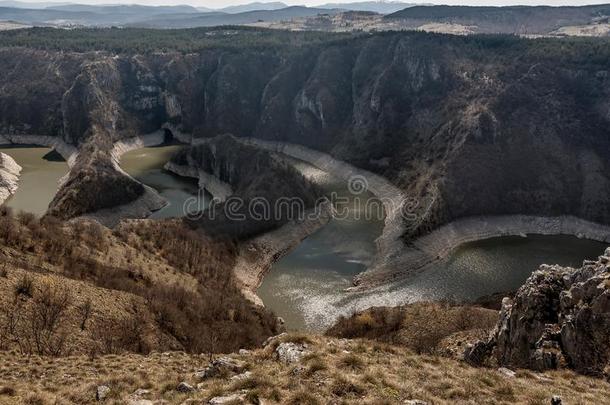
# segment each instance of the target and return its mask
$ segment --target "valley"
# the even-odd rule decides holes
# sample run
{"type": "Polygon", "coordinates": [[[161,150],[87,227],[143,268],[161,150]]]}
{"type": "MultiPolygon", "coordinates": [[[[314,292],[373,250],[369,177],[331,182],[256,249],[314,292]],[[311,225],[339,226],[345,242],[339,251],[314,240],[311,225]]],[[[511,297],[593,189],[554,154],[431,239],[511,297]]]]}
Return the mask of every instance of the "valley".
{"type": "Polygon", "coordinates": [[[141,28],[60,30],[48,27],[0,32],[0,195],[8,197],[0,209],[0,355],[15,354],[19,368],[30,370],[21,357],[58,358],[65,370],[88,370],[69,388],[50,371],[54,385],[16,381],[14,369],[0,368],[0,398],[30,403],[150,402],[223,401],[233,402],[312,403],[401,403],[422,398],[435,404],[459,401],[546,403],[555,395],[588,404],[606,394],[610,355],[607,344],[610,280],[610,173],[610,46],[601,38],[525,38],[509,35],[449,35],[420,32],[300,32],[236,26],[165,31],[141,28]],[[116,358],[129,359],[132,378],[121,368],[119,381],[108,376],[116,358]],[[589,393],[573,389],[570,378],[590,387],[589,393]]]}

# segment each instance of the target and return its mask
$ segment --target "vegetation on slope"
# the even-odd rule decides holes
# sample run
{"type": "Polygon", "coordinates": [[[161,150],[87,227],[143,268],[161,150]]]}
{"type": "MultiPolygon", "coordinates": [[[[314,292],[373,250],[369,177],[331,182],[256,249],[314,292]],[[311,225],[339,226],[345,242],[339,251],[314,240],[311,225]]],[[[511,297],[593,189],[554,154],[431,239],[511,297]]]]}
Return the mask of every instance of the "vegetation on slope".
{"type": "Polygon", "coordinates": [[[93,222],[62,223],[51,217],[40,219],[25,213],[14,216],[10,210],[2,209],[0,213],[0,256],[3,267],[0,282],[2,313],[0,317],[2,349],[15,349],[24,354],[61,355],[72,353],[107,353],[130,351],[146,353],[152,350],[180,349],[191,352],[225,352],[259,344],[268,336],[276,332],[276,319],[269,312],[252,306],[240,293],[233,281],[232,268],[235,257],[235,246],[230,242],[211,239],[201,233],[186,229],[180,221],[137,221],[124,223],[113,232],[93,222]]]}
{"type": "Polygon", "coordinates": [[[197,52],[212,48],[232,50],[247,49],[251,50],[279,48],[288,49],[324,43],[354,36],[353,34],[330,34],[315,32],[294,32],[269,30],[235,26],[183,29],[164,30],[136,28],[92,28],[68,30],[49,28],[35,28],[0,32],[0,46],[13,47],[24,47],[47,50],[81,52],[104,51],[120,54],[127,53],[180,52],[186,53],[197,52]]]}
{"type": "Polygon", "coordinates": [[[472,341],[487,336],[496,323],[498,316],[498,312],[493,310],[470,306],[453,305],[448,303],[430,303],[423,302],[395,307],[374,307],[345,318],[341,318],[327,331],[327,335],[342,338],[364,338],[404,346],[418,353],[452,353],[452,348],[447,347],[456,343],[462,346],[468,341],[472,341]]]}
{"type": "Polygon", "coordinates": [[[172,163],[182,166],[190,166],[213,175],[220,180],[230,185],[233,191],[232,201],[219,204],[203,213],[201,218],[188,220],[191,225],[205,230],[208,234],[242,240],[267,232],[280,226],[288,221],[297,219],[309,209],[313,208],[321,192],[299,172],[283,160],[275,158],[270,152],[238,142],[232,135],[221,135],[209,140],[205,143],[181,149],[172,159],[172,163]]]}

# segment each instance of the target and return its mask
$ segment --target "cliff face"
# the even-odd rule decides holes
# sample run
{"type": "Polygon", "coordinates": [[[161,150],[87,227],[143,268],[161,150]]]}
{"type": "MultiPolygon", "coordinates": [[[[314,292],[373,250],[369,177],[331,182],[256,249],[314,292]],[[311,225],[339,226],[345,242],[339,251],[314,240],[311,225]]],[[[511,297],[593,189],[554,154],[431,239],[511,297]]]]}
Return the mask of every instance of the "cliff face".
{"type": "MultiPolygon", "coordinates": [[[[408,240],[456,218],[473,215],[520,214],[545,215],[573,215],[601,223],[610,223],[610,203],[604,194],[610,187],[609,135],[607,129],[610,118],[610,66],[603,45],[593,41],[576,44],[559,40],[532,41],[507,38],[458,38],[416,33],[387,33],[297,47],[235,48],[213,47],[191,54],[163,53],[110,55],[106,53],[81,54],[12,49],[1,50],[0,132],[35,133],[58,136],[82,148],[90,142],[95,153],[109,149],[110,141],[156,130],[165,122],[197,139],[224,133],[297,143],[328,152],[341,159],[386,176],[416,200],[416,217],[405,236],[408,240]]],[[[52,205],[63,212],[59,199],[52,205]]]]}
{"type": "Polygon", "coordinates": [[[610,247],[598,261],[586,261],[581,269],[575,269],[544,265],[530,277],[522,287],[518,290],[514,299],[504,298],[499,321],[489,341],[477,343],[467,351],[466,358],[473,362],[480,362],[493,352],[499,364],[543,370],[569,366],[582,373],[608,377],[610,370],[610,351],[608,345],[610,337],[610,251],[610,247]]]}

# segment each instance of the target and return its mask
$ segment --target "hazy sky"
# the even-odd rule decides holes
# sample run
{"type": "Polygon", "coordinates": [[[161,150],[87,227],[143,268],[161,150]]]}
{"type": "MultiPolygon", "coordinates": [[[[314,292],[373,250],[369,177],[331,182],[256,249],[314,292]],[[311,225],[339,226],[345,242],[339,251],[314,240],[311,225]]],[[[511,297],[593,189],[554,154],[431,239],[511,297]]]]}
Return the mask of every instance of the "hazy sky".
{"type": "MultiPolygon", "coordinates": [[[[239,4],[243,4],[255,1],[277,1],[275,0],[147,0],[59,0],[51,0],[49,1],[68,2],[84,4],[133,4],[156,5],[170,5],[189,4],[194,6],[198,6],[216,8],[239,4]]],[[[459,5],[551,5],[555,6],[562,5],[572,5],[601,4],[610,2],[610,0],[547,0],[425,0],[421,1],[412,1],[425,3],[459,5]]],[[[359,0],[278,0],[290,5],[303,5],[314,6],[318,4],[347,2],[359,0]]],[[[42,2],[47,0],[21,0],[25,2],[42,2]]],[[[402,0],[409,3],[412,0],[402,0]]]]}

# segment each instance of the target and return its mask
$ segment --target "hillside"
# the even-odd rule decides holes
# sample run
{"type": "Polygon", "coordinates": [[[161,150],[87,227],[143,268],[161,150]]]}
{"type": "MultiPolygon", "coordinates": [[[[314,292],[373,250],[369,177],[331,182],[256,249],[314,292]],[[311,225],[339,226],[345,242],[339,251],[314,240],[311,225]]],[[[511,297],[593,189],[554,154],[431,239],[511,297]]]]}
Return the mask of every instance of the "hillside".
{"type": "Polygon", "coordinates": [[[162,401],[171,404],[189,403],[232,404],[256,403],[313,405],[331,403],[364,404],[453,404],[457,402],[474,402],[478,404],[550,404],[553,397],[560,397],[564,403],[603,403],[610,393],[610,384],[566,371],[536,373],[518,369],[513,377],[500,370],[469,367],[458,361],[431,355],[419,355],[404,347],[363,340],[349,340],[303,335],[288,335],[277,339],[264,348],[229,356],[230,361],[218,356],[218,375],[201,379],[202,371],[210,361],[206,356],[190,355],[178,352],[140,355],[103,356],[94,358],[72,356],[60,359],[15,357],[5,352],[0,353],[3,363],[12,365],[0,371],[0,400],[4,403],[50,404],[56,401],[68,404],[97,404],[96,394],[101,392],[105,403],[140,403],[162,401]],[[276,348],[300,347],[304,342],[307,351],[294,357],[282,356],[279,360],[276,348]]]}
{"type": "Polygon", "coordinates": [[[609,48],[604,40],[564,39],[525,40],[512,37],[454,37],[417,33],[390,33],[362,36],[315,33],[291,33],[238,28],[165,31],[117,30],[58,31],[41,29],[0,33],[4,92],[0,97],[0,133],[57,136],[84,151],[97,147],[96,154],[81,153],[73,178],[96,163],[110,169],[100,178],[114,176],[105,153],[116,140],[157,130],[167,122],[197,140],[223,133],[299,144],[325,152],[388,178],[416,203],[405,234],[406,240],[428,232],[455,219],[479,215],[570,215],[602,224],[610,223],[608,203],[604,193],[608,186],[608,139],[609,48]],[[60,66],[50,78],[49,64],[60,66]],[[139,38],[150,33],[149,41],[143,42],[139,38]],[[58,47],[76,52],[57,52],[58,47]],[[83,106],[81,99],[92,100],[83,106]]]}
{"type": "Polygon", "coordinates": [[[457,25],[471,27],[474,33],[508,33],[522,35],[542,35],[551,33],[564,26],[586,25],[601,22],[606,22],[610,14],[610,4],[575,7],[559,7],[539,6],[533,7],[523,6],[489,7],[454,6],[412,7],[384,16],[385,20],[402,20],[405,26],[414,27],[432,23],[457,25]]]}
{"type": "Polygon", "coordinates": [[[38,219],[29,214],[14,215],[4,207],[0,216],[0,300],[2,308],[0,312],[0,348],[24,355],[33,354],[59,356],[74,354],[147,353],[151,351],[180,350],[197,353],[224,352],[258,345],[268,336],[278,331],[275,317],[263,309],[254,307],[242,296],[232,272],[238,249],[231,241],[215,240],[202,233],[190,230],[178,221],[154,222],[124,222],[112,232],[95,222],[79,221],[71,223],[62,223],[53,218],[38,219]],[[219,334],[232,337],[220,340],[219,334]]]}

